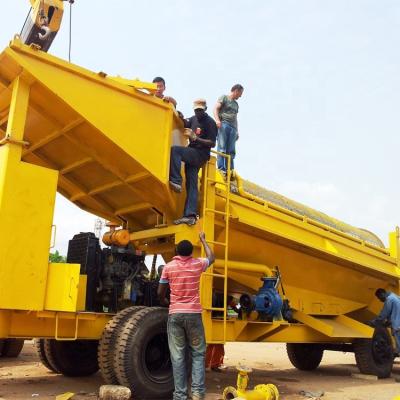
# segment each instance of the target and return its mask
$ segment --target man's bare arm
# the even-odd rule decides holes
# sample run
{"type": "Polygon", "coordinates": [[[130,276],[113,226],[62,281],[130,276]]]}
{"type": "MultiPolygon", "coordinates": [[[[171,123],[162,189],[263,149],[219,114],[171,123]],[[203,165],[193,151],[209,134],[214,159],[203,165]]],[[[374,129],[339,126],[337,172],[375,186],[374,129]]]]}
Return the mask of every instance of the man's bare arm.
{"type": "Polygon", "coordinates": [[[209,262],[209,266],[215,262],[215,256],[213,252],[210,248],[205,239],[205,234],[204,232],[200,232],[199,237],[205,251],[206,255],[207,258],[209,262]]]}
{"type": "Polygon", "coordinates": [[[222,104],[221,102],[217,102],[214,108],[214,117],[217,127],[220,128],[221,124],[220,118],[219,117],[219,113],[222,106],[222,104]]]}
{"type": "Polygon", "coordinates": [[[158,287],[157,292],[160,302],[160,304],[165,306],[169,306],[169,303],[167,298],[166,297],[168,285],[167,283],[159,283],[158,287]]]}
{"type": "Polygon", "coordinates": [[[164,99],[164,100],[173,104],[176,109],[177,103],[177,102],[173,97],[169,96],[165,96],[164,99]]]}

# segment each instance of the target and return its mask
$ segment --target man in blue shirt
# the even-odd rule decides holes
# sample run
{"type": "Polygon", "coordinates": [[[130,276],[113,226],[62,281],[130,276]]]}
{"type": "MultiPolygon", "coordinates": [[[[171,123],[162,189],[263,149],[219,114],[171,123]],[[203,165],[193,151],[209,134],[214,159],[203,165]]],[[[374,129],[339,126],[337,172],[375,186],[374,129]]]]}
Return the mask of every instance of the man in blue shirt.
{"type": "Polygon", "coordinates": [[[376,319],[372,321],[374,325],[379,321],[385,322],[386,321],[390,321],[391,325],[392,333],[396,340],[397,350],[396,348],[396,353],[400,353],[400,297],[393,293],[385,290],[381,288],[376,290],[375,295],[378,299],[384,303],[384,306],[380,313],[376,319]]]}

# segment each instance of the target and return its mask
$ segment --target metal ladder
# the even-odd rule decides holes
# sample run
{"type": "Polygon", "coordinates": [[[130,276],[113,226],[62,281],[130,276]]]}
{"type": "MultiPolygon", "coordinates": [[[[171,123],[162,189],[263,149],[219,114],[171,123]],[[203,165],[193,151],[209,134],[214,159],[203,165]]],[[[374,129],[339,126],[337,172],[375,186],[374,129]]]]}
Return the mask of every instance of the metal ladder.
{"type": "MultiPolygon", "coordinates": [[[[214,279],[223,279],[224,284],[223,297],[224,298],[223,307],[213,307],[211,302],[211,307],[205,307],[204,310],[209,312],[218,311],[223,313],[223,339],[220,341],[212,341],[213,344],[223,344],[226,342],[227,328],[227,312],[228,282],[228,260],[229,232],[230,210],[230,204],[231,166],[231,157],[227,154],[212,150],[212,153],[225,158],[227,165],[227,175],[224,182],[220,182],[216,180],[216,176],[212,177],[209,177],[209,163],[207,163],[204,169],[204,178],[203,207],[203,232],[207,231],[206,225],[210,222],[207,216],[209,213],[222,216],[224,223],[223,227],[224,241],[215,241],[213,235],[213,240],[207,240],[207,243],[212,244],[214,249],[216,245],[224,248],[224,271],[222,275],[214,272],[214,265],[206,272],[202,275],[212,277],[211,282],[212,283],[214,279]],[[210,202],[210,187],[213,187],[213,195],[215,195],[215,187],[217,183],[226,187],[225,198],[225,206],[224,211],[220,211],[214,208],[207,207],[210,202]]],[[[204,249],[202,249],[202,258],[205,254],[204,249]]],[[[215,233],[215,223],[212,228],[215,233]]]]}

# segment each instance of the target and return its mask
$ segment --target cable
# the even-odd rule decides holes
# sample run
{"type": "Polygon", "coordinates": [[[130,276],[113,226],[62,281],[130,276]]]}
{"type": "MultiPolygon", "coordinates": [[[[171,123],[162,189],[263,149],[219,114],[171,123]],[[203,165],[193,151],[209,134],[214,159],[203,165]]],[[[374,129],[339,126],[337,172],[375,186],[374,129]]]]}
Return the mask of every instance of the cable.
{"type": "Polygon", "coordinates": [[[69,53],[68,57],[70,64],[71,62],[71,57],[72,39],[72,7],[73,1],[71,1],[69,2],[70,6],[70,11],[69,28],[69,53]]]}
{"type": "Polygon", "coordinates": [[[25,20],[22,28],[20,32],[20,36],[22,36],[22,33],[24,29],[30,15],[32,10],[32,7],[30,7],[30,9],[25,20]]]}

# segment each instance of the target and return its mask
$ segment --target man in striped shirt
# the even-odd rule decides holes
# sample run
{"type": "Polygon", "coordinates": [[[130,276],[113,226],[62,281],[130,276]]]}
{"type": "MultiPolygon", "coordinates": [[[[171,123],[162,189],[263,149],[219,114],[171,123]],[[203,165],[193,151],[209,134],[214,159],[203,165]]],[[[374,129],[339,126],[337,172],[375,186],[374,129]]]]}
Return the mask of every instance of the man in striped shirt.
{"type": "Polygon", "coordinates": [[[187,400],[188,396],[187,383],[187,373],[186,358],[187,350],[190,350],[192,358],[192,383],[191,388],[193,400],[201,400],[205,398],[205,359],[206,345],[201,313],[200,294],[199,290],[201,273],[205,271],[215,260],[214,254],[206,242],[204,232],[198,234],[206,254],[206,258],[192,258],[193,246],[191,242],[187,240],[180,241],[176,247],[176,256],[164,267],[159,284],[158,293],[161,304],[168,304],[166,293],[168,284],[171,292],[170,296],[168,326],[168,339],[174,376],[175,388],[173,400],[187,400]]]}

